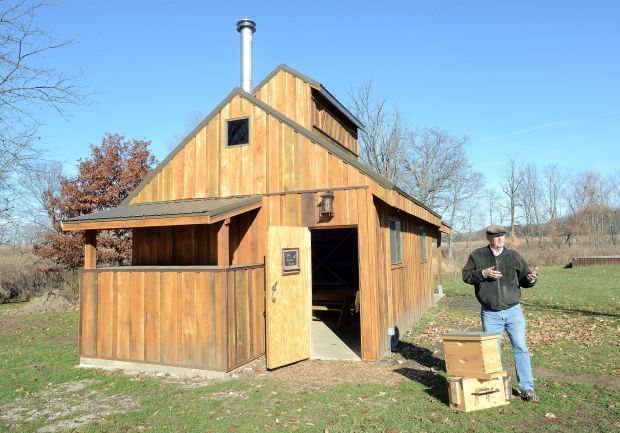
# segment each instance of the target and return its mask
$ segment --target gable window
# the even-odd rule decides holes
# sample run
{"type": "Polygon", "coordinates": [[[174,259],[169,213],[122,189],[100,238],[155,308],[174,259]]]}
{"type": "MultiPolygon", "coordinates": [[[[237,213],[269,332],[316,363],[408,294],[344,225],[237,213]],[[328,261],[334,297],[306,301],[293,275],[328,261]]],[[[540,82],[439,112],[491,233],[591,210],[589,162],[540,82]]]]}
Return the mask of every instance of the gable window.
{"type": "Polygon", "coordinates": [[[427,254],[427,245],[425,229],[422,227],[420,227],[420,231],[419,235],[420,239],[420,247],[421,251],[420,256],[422,261],[426,261],[428,259],[427,254]]]}
{"type": "Polygon", "coordinates": [[[249,118],[240,118],[242,119],[227,120],[227,146],[235,146],[249,144],[249,118]]]}
{"type": "Polygon", "coordinates": [[[400,264],[403,262],[402,257],[402,244],[401,221],[396,218],[389,218],[390,234],[390,242],[391,264],[400,264]]]}

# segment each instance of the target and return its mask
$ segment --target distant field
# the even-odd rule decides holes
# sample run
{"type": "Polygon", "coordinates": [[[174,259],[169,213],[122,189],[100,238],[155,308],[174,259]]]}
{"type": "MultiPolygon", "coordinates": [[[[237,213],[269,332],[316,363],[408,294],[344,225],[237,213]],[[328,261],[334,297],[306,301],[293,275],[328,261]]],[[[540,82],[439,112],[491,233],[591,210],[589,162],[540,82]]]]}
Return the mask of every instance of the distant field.
{"type": "MultiPolygon", "coordinates": [[[[447,405],[446,381],[439,335],[445,332],[479,329],[478,306],[471,288],[457,281],[445,281],[446,299],[430,310],[399,346],[398,352],[377,363],[302,363],[270,373],[259,369],[222,382],[199,380],[174,380],[166,377],[130,376],[115,372],[76,369],[77,312],[18,316],[14,308],[0,308],[0,432],[249,432],[254,431],[367,432],[617,432],[620,428],[619,311],[620,267],[570,269],[543,268],[540,284],[524,292],[524,307],[529,320],[529,336],[538,391],[542,400],[538,405],[514,399],[508,407],[464,414],[453,411],[447,405]],[[314,371],[318,374],[303,376],[299,373],[314,371]]],[[[503,351],[504,364],[512,374],[510,346],[506,344],[503,351]]]]}

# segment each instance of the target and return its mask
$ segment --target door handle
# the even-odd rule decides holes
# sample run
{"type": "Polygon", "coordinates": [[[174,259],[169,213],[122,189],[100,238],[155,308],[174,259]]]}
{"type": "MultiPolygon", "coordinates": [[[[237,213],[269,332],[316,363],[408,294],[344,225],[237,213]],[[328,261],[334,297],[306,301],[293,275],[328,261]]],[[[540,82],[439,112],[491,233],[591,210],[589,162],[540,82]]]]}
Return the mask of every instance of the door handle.
{"type": "Polygon", "coordinates": [[[276,302],[275,293],[277,289],[277,281],[276,281],[271,288],[272,292],[272,303],[274,303],[276,302]]]}

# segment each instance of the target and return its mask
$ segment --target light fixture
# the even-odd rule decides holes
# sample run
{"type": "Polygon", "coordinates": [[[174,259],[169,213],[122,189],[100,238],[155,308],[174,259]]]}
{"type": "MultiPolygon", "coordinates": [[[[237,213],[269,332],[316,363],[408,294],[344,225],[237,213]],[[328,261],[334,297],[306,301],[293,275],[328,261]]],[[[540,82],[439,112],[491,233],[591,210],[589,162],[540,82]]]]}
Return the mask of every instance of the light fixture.
{"type": "Polygon", "coordinates": [[[332,191],[326,191],[321,197],[321,201],[319,205],[320,213],[320,217],[330,217],[334,215],[334,211],[333,207],[334,197],[335,197],[332,191]]]}

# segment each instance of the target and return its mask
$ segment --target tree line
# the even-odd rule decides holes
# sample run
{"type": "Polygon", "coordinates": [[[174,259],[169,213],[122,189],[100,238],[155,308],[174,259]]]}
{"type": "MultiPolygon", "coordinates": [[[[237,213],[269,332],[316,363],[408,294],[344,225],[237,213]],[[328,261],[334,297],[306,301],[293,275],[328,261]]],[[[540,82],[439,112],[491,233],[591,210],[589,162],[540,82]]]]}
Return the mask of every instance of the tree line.
{"type": "Polygon", "coordinates": [[[453,256],[453,243],[462,233],[480,238],[479,229],[492,222],[508,225],[513,245],[520,238],[527,243],[536,242],[539,247],[570,248],[576,245],[588,247],[588,251],[600,251],[617,246],[620,217],[620,169],[607,177],[591,169],[570,175],[555,163],[541,168],[531,163],[521,164],[516,157],[509,157],[505,162],[503,173],[496,185],[489,185],[482,174],[475,171],[466,154],[469,141],[467,137],[457,138],[443,129],[426,127],[413,129],[403,121],[397,107],[390,110],[385,99],[374,95],[372,82],[366,82],[350,92],[351,109],[367,128],[359,136],[361,158],[371,167],[424,204],[442,215],[443,219],[454,231],[454,235],[447,237],[446,256],[453,256]]]}

